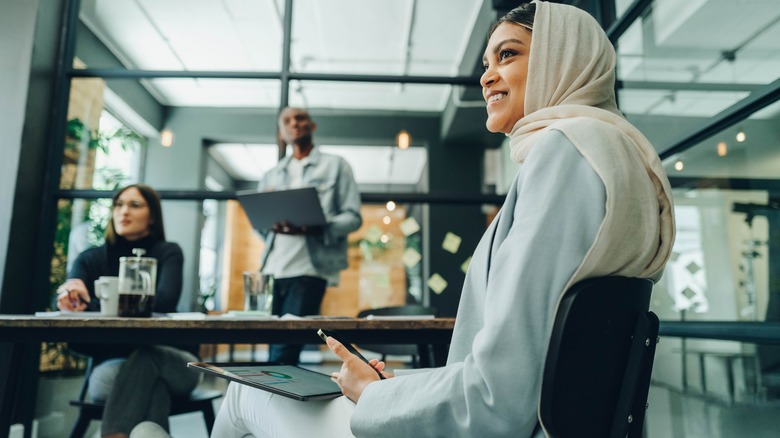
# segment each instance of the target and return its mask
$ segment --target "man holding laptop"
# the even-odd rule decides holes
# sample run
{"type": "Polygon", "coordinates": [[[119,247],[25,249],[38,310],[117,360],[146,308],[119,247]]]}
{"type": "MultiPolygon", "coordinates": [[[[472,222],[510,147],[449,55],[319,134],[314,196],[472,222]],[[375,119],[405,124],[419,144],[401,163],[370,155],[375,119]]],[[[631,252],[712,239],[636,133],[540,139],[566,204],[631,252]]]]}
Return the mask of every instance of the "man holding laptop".
{"type": "MultiPolygon", "coordinates": [[[[305,109],[286,107],[281,112],[278,119],[280,139],[292,147],[292,154],[281,159],[277,165],[266,173],[258,187],[258,191],[276,191],[312,187],[316,189],[326,221],[324,226],[308,227],[286,222],[277,222],[271,230],[260,230],[266,244],[261,263],[262,275],[273,277],[273,313],[279,315],[287,314],[302,315],[318,314],[321,302],[327,286],[338,284],[340,271],[347,267],[347,235],[361,226],[360,205],[360,195],[349,164],[341,157],[322,153],[313,146],[313,134],[317,126],[305,109]]],[[[291,364],[297,364],[302,347],[298,345],[271,345],[269,349],[269,361],[291,364]]]]}

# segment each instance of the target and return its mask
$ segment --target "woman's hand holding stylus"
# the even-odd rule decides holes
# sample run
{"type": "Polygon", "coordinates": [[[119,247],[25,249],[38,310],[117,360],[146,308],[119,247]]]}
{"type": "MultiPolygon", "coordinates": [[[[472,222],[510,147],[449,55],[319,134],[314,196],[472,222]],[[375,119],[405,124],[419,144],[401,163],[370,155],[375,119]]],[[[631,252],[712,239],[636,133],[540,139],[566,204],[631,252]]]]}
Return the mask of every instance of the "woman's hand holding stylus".
{"type": "Polygon", "coordinates": [[[331,374],[342,390],[342,393],[356,404],[364,389],[371,383],[380,380],[376,372],[380,372],[386,378],[392,378],[392,374],[384,371],[385,366],[384,362],[373,359],[367,364],[350,352],[338,341],[332,337],[328,337],[326,342],[328,346],[343,362],[340,372],[331,374]]]}

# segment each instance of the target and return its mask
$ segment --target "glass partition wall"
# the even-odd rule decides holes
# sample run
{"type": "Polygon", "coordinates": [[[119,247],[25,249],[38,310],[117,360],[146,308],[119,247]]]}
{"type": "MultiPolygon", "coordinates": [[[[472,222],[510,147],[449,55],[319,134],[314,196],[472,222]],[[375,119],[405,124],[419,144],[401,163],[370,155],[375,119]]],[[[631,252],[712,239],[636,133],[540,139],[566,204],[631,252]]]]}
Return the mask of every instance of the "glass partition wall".
{"type": "MultiPolygon", "coordinates": [[[[64,57],[75,61],[61,72],[72,91],[62,104],[71,136],[71,124],[82,121],[86,142],[79,166],[71,166],[67,150],[60,168],[64,180],[51,193],[61,204],[89,206],[58,215],[49,291],[62,282],[77,250],[85,248],[82,226],[93,228],[90,246],[100,242],[102,228],[91,225],[96,218],[104,222],[106,198],[116,187],[137,181],[149,184],[161,191],[168,238],[182,245],[185,255],[184,291],[179,310],[208,309],[226,311],[241,304],[216,297],[241,285],[225,282],[227,257],[224,247],[234,191],[254,188],[264,172],[276,163],[280,153],[276,138],[276,112],[287,104],[310,108],[319,126],[314,139],[320,148],[344,156],[353,167],[366,203],[366,216],[378,215],[378,224],[371,221],[351,241],[364,263],[389,258],[403,279],[398,299],[359,299],[363,304],[331,309],[330,314],[353,314],[367,306],[399,304],[409,301],[428,303],[432,289],[437,296],[444,287],[429,288],[426,283],[434,273],[449,280],[456,301],[465,255],[454,264],[452,276],[427,267],[425,228],[429,222],[429,203],[458,204],[484,218],[481,204],[500,202],[500,196],[484,197],[479,183],[471,187],[476,194],[463,203],[454,195],[438,201],[430,197],[428,149],[447,147],[441,136],[441,113],[448,107],[455,85],[478,85],[477,60],[462,62],[471,36],[464,29],[486,27],[474,23],[485,8],[468,0],[412,2],[389,7],[378,4],[363,7],[384,11],[380,24],[356,18],[372,11],[356,10],[351,2],[341,1],[324,8],[320,2],[264,0],[246,2],[206,0],[190,5],[177,1],[83,0],[69,3],[64,57]],[[108,184],[95,181],[88,175],[112,172],[111,167],[89,158],[108,125],[99,118],[89,119],[97,110],[118,121],[137,144],[111,149],[111,157],[130,166],[108,184]],[[412,217],[419,226],[415,236],[388,232],[384,229],[412,217]],[[239,151],[257,143],[267,145],[263,154],[241,155],[239,151]],[[395,147],[400,131],[409,132],[408,150],[395,147]],[[443,18],[451,24],[432,35],[426,31],[443,18]],[[400,208],[394,213],[388,211],[386,202],[396,200],[400,208]],[[99,219],[82,212],[85,208],[102,212],[99,219]]],[[[461,236],[473,228],[455,224],[446,231],[461,236]]],[[[382,285],[398,275],[376,275],[382,285]]],[[[475,160],[473,174],[481,175],[480,163],[475,160]]],[[[471,146],[482,150],[487,146],[470,140],[471,146]]],[[[372,282],[353,284],[355,291],[372,282]]],[[[469,252],[470,242],[460,252],[469,252]]]]}
{"type": "Polygon", "coordinates": [[[683,6],[670,1],[650,1],[637,20],[617,39],[619,88],[618,97],[622,111],[656,145],[674,189],[678,233],[672,260],[655,296],[656,309],[663,319],[734,320],[756,321],[765,319],[774,275],[770,269],[774,206],[778,197],[777,175],[780,170],[780,156],[777,152],[780,140],[778,92],[780,72],[780,50],[775,37],[780,34],[780,12],[770,2],[756,2],[749,5],[726,7],[715,2],[690,2],[683,6]]]}
{"type": "MultiPolygon", "coordinates": [[[[173,199],[230,199],[234,190],[250,188],[237,180],[221,185],[218,191],[208,190],[207,149],[252,143],[275,145],[274,119],[279,107],[290,103],[344,116],[325,119],[318,132],[330,144],[387,146],[395,140],[395,134],[423,116],[432,120],[412,135],[412,145],[434,151],[448,142],[441,138],[442,112],[449,109],[462,84],[476,84],[475,70],[464,67],[470,35],[464,36],[463,28],[480,28],[481,6],[463,0],[460,12],[445,12],[461,26],[446,27],[435,36],[419,33],[439,13],[429,2],[414,2],[387,12],[387,20],[373,27],[345,12],[349,4],[324,9],[318,1],[201,2],[197,8],[181,8],[178,2],[83,0],[70,11],[71,48],[63,53],[75,59],[73,67],[61,73],[70,86],[64,137],[88,132],[85,148],[100,151],[114,143],[111,155],[124,154],[125,173],[110,176],[112,185],[142,180],[167,193],[166,216],[193,257],[184,283],[194,306],[199,279],[202,220],[192,218],[214,215],[213,208],[173,199]],[[112,136],[133,136],[134,146],[107,139],[109,116],[128,129],[114,129],[112,136]],[[437,51],[442,41],[460,41],[455,50],[437,51]],[[169,146],[162,145],[162,131],[172,135],[169,146]],[[377,113],[373,121],[358,118],[377,113]],[[389,31],[398,39],[386,38],[389,31]]],[[[679,226],[674,258],[655,296],[662,319],[759,320],[765,318],[771,295],[770,242],[775,169],[772,151],[777,138],[778,50],[778,14],[771,1],[726,8],[712,1],[693,2],[681,8],[668,1],[615,2],[619,20],[608,28],[618,50],[618,97],[621,110],[656,144],[675,188],[679,226]]],[[[110,190],[108,183],[93,184],[87,155],[73,168],[67,139],[60,173],[62,182],[52,195],[66,200],[82,196],[70,190],[110,190]]],[[[434,153],[412,192],[431,192],[449,183],[428,179],[438,160],[434,153]]],[[[379,204],[392,199],[397,185],[368,184],[366,192],[389,193],[379,204]]],[[[98,207],[89,206],[70,214],[74,229],[98,207]]],[[[256,166],[244,164],[250,171],[274,165],[269,161],[256,166]]],[[[359,170],[373,176],[381,173],[370,167],[359,170]]],[[[473,106],[457,97],[455,106],[473,106]]],[[[56,259],[50,269],[65,271],[56,259]]],[[[485,202],[472,198],[473,209],[485,202]]],[[[97,168],[110,172],[98,159],[97,168]]],[[[375,162],[386,161],[378,151],[375,162]]],[[[425,281],[435,272],[425,271],[425,281]]]]}
{"type": "Polygon", "coordinates": [[[635,20],[616,41],[618,56],[618,97],[621,110],[656,146],[673,187],[677,231],[672,257],[661,280],[655,286],[651,307],[663,322],[703,323],[699,335],[662,336],[657,348],[647,425],[648,436],[740,436],[746,432],[754,436],[771,436],[779,425],[776,419],[780,369],[780,349],[774,345],[719,340],[729,331],[719,326],[721,322],[775,324],[780,320],[780,252],[780,202],[780,122],[780,44],[780,12],[772,2],[724,3],[711,1],[679,2],[657,0],[640,2],[618,2],[618,12],[630,13],[635,5],[642,6],[635,20]]]}
{"type": "MultiPolygon", "coordinates": [[[[106,216],[106,198],[116,186],[132,182],[147,182],[161,191],[169,237],[182,245],[186,256],[184,309],[226,310],[241,303],[223,273],[232,256],[225,248],[227,225],[236,218],[234,191],[257,187],[249,178],[230,176],[213,151],[265,144],[270,151],[260,164],[243,166],[258,177],[276,156],[275,115],[286,104],[310,107],[318,120],[317,144],[347,147],[376,147],[368,159],[386,165],[383,148],[392,147],[399,130],[411,132],[411,147],[427,151],[422,176],[412,185],[373,180],[362,186],[365,226],[350,238],[350,262],[357,270],[348,293],[332,289],[322,312],[335,315],[351,309],[411,301],[436,301],[458,292],[469,253],[492,216],[485,213],[501,202],[482,163],[482,148],[499,146],[502,138],[486,137],[480,120],[461,138],[448,138],[450,124],[464,131],[459,111],[480,110],[479,102],[466,99],[476,87],[485,29],[495,14],[488,2],[423,0],[370,5],[309,0],[201,1],[197,5],[173,0],[85,0],[69,2],[63,60],[57,79],[63,84],[52,141],[51,181],[44,195],[59,202],[44,214],[51,218],[47,247],[54,257],[38,263],[52,286],[62,277],[75,244],[95,244],[106,216]],[[411,216],[421,229],[408,235],[393,228],[411,216]],[[443,247],[450,233],[464,241],[453,253],[443,247]],[[474,163],[451,171],[452,155],[474,163]],[[386,205],[390,200],[398,204],[394,214],[386,205]],[[347,295],[348,306],[335,305],[347,295]]],[[[664,321],[752,321],[769,324],[780,319],[778,282],[780,134],[780,11],[773,0],[742,2],[651,0],[618,0],[610,5],[618,20],[604,24],[618,51],[617,95],[621,111],[656,145],[673,187],[678,232],[673,257],[653,295],[652,309],[664,321]]],[[[658,349],[651,402],[663,420],[649,428],[650,436],[716,436],[677,424],[676,394],[693,395],[725,412],[732,405],[768,406],[777,396],[780,357],[772,346],[715,340],[665,337],[658,349]]],[[[371,166],[366,175],[373,178],[382,172],[371,166]]],[[[240,258],[257,263],[256,254],[240,258]]]]}

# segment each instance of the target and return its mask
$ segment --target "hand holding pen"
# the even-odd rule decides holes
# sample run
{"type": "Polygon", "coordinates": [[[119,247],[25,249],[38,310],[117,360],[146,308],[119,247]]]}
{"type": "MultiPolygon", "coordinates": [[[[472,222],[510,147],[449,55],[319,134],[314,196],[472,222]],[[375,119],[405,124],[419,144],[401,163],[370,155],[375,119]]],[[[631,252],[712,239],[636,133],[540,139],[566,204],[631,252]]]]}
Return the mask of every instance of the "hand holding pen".
{"type": "Polygon", "coordinates": [[[91,301],[88,291],[84,282],[80,279],[70,279],[58,287],[57,306],[59,310],[76,312],[79,311],[83,311],[87,308],[87,304],[91,301]]]}
{"type": "Polygon", "coordinates": [[[385,363],[381,361],[375,360],[368,361],[361,355],[349,351],[346,345],[341,343],[335,338],[327,335],[326,342],[328,346],[343,362],[341,370],[337,373],[333,373],[333,377],[342,390],[343,394],[356,403],[363,391],[369,384],[382,379],[393,377],[393,375],[384,371],[385,363]]]}

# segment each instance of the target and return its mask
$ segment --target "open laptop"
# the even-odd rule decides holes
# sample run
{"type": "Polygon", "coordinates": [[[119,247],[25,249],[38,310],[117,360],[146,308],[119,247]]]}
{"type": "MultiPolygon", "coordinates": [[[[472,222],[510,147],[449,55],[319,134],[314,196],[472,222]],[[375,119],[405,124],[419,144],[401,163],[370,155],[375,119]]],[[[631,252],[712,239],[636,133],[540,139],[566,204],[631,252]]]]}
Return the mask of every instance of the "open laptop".
{"type": "Polygon", "coordinates": [[[311,401],[332,399],[342,395],[341,388],[327,375],[292,365],[268,363],[217,363],[189,362],[187,366],[202,372],[214,375],[218,377],[301,401],[311,401]]]}
{"type": "Polygon", "coordinates": [[[326,220],[320,204],[317,192],[314,187],[306,187],[297,189],[262,192],[250,191],[237,193],[237,198],[244,209],[253,227],[258,230],[272,229],[274,224],[285,221],[297,227],[304,226],[317,226],[326,224],[326,220]]]}

